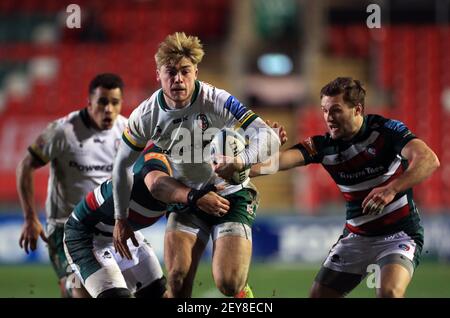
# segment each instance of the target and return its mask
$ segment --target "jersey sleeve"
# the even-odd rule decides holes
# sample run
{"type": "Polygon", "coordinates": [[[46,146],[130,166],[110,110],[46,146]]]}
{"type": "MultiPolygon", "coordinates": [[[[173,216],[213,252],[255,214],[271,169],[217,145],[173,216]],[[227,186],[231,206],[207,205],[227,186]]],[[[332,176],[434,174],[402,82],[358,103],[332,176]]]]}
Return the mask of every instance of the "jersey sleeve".
{"type": "Polygon", "coordinates": [[[394,149],[396,153],[400,154],[403,148],[407,143],[413,139],[417,138],[408,128],[403,122],[397,120],[391,119],[387,119],[384,124],[385,131],[387,134],[388,138],[392,143],[394,149]]]}
{"type": "Polygon", "coordinates": [[[123,141],[133,150],[138,152],[142,151],[145,147],[147,143],[150,138],[146,132],[151,130],[145,126],[145,118],[148,118],[148,116],[144,116],[143,112],[146,101],[142,103],[133,111],[128,120],[127,126],[126,126],[122,136],[123,141]]]}
{"type": "Polygon", "coordinates": [[[320,163],[323,158],[323,142],[324,136],[312,136],[314,137],[309,137],[305,139],[299,143],[290,148],[293,149],[298,149],[302,154],[304,158],[305,165],[312,163],[320,163]]]}
{"type": "Polygon", "coordinates": [[[167,158],[164,154],[155,152],[149,152],[145,154],[144,155],[144,162],[140,173],[141,173],[142,178],[146,178],[145,177],[149,172],[154,171],[161,171],[166,173],[170,176],[172,176],[172,170],[170,164],[167,159],[167,158]]]}
{"type": "Polygon", "coordinates": [[[49,162],[63,153],[66,145],[63,125],[61,121],[57,120],[58,121],[51,122],[45,129],[28,148],[28,150],[33,157],[43,165],[47,164],[49,162]]]}
{"type": "Polygon", "coordinates": [[[223,90],[217,89],[217,94],[215,99],[214,106],[217,112],[223,117],[224,121],[224,125],[227,127],[233,127],[235,130],[240,128],[244,130],[258,117],[253,111],[249,109],[236,98],[227,92],[223,90]]]}

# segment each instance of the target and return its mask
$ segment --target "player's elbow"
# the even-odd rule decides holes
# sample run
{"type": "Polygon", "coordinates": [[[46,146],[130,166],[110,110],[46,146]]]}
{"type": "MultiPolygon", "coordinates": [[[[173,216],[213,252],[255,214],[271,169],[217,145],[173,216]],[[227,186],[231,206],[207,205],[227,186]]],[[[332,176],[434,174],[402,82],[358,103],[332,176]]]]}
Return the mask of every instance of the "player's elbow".
{"type": "Polygon", "coordinates": [[[435,153],[431,150],[429,150],[427,154],[424,158],[428,165],[431,172],[433,172],[438,168],[440,167],[440,163],[439,159],[435,153]]]}
{"type": "Polygon", "coordinates": [[[436,154],[433,153],[432,160],[433,171],[440,167],[440,163],[439,159],[436,154]]]}

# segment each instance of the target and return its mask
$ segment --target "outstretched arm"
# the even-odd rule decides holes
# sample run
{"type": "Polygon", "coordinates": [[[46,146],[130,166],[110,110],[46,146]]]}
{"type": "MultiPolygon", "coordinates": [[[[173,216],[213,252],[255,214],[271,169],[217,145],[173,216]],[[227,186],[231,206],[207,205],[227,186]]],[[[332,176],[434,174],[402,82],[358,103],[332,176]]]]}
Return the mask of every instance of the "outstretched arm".
{"type": "Polygon", "coordinates": [[[420,139],[413,139],[404,146],[401,152],[402,157],[406,158],[410,164],[401,176],[395,179],[387,185],[382,187],[374,188],[364,200],[362,204],[364,214],[376,214],[381,213],[385,205],[389,204],[394,198],[397,193],[404,191],[418,184],[430,176],[440,165],[439,160],[435,153],[420,139]]]}
{"type": "Polygon", "coordinates": [[[37,245],[37,241],[39,236],[47,243],[47,239],[43,227],[38,218],[38,215],[35,208],[34,193],[34,171],[44,165],[37,160],[29,153],[19,163],[16,170],[16,178],[17,190],[20,202],[24,215],[24,223],[19,241],[20,247],[25,249],[26,253],[28,254],[29,250],[34,251],[37,245]]]}
{"type": "Polygon", "coordinates": [[[268,160],[262,163],[256,164],[252,166],[250,173],[250,177],[254,177],[262,175],[273,174],[279,171],[287,170],[296,167],[305,165],[305,161],[302,153],[297,149],[288,149],[288,150],[280,152],[276,154],[268,160]]]}

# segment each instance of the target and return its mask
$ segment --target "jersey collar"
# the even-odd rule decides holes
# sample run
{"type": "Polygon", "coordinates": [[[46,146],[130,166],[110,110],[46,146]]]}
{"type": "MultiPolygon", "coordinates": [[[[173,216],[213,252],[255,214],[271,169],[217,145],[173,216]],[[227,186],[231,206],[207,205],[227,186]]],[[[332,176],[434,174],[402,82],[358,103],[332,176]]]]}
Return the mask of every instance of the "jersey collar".
{"type": "Polygon", "coordinates": [[[366,114],[363,118],[363,122],[358,132],[357,133],[349,142],[353,142],[351,143],[357,142],[365,138],[368,130],[367,117],[367,115],[366,114]]]}
{"type": "Polygon", "coordinates": [[[91,123],[87,108],[85,108],[79,111],[79,115],[83,123],[87,128],[91,128],[91,123]]]}
{"type": "MultiPolygon", "coordinates": [[[[159,105],[163,111],[168,111],[172,110],[172,109],[168,107],[165,100],[163,91],[164,90],[160,89],[157,99],[159,105]]],[[[198,96],[200,88],[200,81],[196,80],[195,83],[195,87],[194,92],[191,98],[191,100],[189,105],[192,105],[196,100],[198,96]]]]}

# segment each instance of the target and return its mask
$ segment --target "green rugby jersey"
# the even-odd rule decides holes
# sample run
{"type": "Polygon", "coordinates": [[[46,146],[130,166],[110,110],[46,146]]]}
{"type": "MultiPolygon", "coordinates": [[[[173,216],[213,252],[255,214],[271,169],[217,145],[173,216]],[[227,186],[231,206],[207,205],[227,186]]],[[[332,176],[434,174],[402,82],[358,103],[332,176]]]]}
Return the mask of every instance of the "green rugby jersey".
{"type": "MultiPolygon", "coordinates": [[[[149,191],[144,181],[145,176],[151,171],[157,170],[165,172],[171,175],[171,168],[167,160],[158,147],[151,145],[142,152],[135,164],[133,168],[133,183],[129,206],[129,210],[128,221],[133,230],[136,231],[154,224],[159,218],[165,214],[167,208],[166,204],[154,198],[149,191]]],[[[114,204],[112,192],[112,182],[109,180],[104,182],[92,192],[88,193],[84,199],[76,206],[72,216],[73,217],[95,233],[107,236],[112,236],[115,222],[114,213],[114,204]]]]}
{"type": "Polygon", "coordinates": [[[401,192],[396,195],[392,202],[386,205],[382,213],[378,215],[362,215],[362,202],[373,188],[386,185],[399,176],[406,170],[408,163],[406,159],[401,157],[401,151],[406,144],[416,137],[402,122],[377,115],[365,115],[360,131],[349,141],[331,139],[330,133],[320,136],[309,137],[293,147],[302,152],[306,164],[319,163],[326,169],[338,186],[346,201],[346,229],[354,233],[370,236],[394,233],[402,230],[409,231],[416,231],[420,226],[420,219],[418,211],[413,200],[412,189],[401,192]]]}

